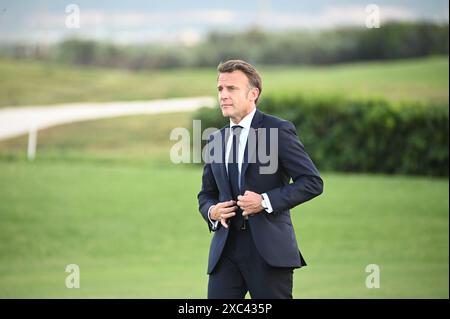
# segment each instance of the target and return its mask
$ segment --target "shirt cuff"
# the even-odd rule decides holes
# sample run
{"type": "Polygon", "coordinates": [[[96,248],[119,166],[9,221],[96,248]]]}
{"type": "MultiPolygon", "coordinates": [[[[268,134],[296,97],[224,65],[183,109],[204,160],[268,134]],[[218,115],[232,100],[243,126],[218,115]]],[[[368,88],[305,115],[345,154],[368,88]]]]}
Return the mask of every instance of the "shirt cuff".
{"type": "Polygon", "coordinates": [[[268,196],[266,193],[262,193],[264,194],[261,194],[264,200],[267,205],[267,208],[265,209],[267,213],[272,213],[273,211],[273,209],[268,196]]]}
{"type": "Polygon", "coordinates": [[[210,213],[212,209],[215,205],[212,205],[208,210],[208,218],[212,226],[212,229],[216,229],[218,225],[218,222],[220,221],[213,221],[210,217],[210,213]]]}

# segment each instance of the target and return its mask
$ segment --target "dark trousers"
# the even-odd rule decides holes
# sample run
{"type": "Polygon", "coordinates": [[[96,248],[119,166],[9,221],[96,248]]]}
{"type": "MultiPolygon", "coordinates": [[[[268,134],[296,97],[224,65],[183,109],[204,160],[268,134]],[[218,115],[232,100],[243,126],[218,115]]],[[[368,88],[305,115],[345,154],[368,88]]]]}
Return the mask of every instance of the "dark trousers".
{"type": "Polygon", "coordinates": [[[260,256],[254,244],[250,229],[240,231],[230,226],[230,231],[224,251],[220,259],[213,272],[209,275],[208,294],[208,299],[243,299],[248,291],[252,299],[292,299],[293,275],[293,268],[287,268],[273,267],[267,264],[264,259],[260,256]]]}

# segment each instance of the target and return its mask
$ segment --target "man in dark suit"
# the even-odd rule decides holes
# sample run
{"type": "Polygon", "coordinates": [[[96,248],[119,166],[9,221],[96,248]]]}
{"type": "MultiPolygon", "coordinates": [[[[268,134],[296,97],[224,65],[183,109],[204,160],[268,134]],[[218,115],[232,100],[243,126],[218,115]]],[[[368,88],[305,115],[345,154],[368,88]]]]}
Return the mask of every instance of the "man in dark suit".
{"type": "Polygon", "coordinates": [[[306,264],[298,248],[294,231],[290,216],[290,209],[321,194],[323,190],[323,182],[317,170],[297,136],[296,129],[292,123],[263,113],[255,107],[262,90],[261,78],[253,66],[241,60],[230,60],[219,65],[217,85],[220,105],[223,116],[230,118],[230,124],[213,134],[207,145],[205,162],[202,179],[202,188],[198,195],[199,209],[210,230],[214,232],[210,248],[208,266],[209,281],[208,286],[208,298],[244,298],[248,291],[253,298],[292,298],[293,270],[306,264]]]}

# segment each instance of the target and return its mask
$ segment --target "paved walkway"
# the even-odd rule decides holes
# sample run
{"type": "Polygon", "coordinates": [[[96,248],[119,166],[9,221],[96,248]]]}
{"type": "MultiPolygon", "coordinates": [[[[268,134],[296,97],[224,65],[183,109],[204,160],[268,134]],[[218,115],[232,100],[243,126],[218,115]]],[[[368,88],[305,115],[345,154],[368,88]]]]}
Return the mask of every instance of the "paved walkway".
{"type": "Polygon", "coordinates": [[[31,130],[38,130],[57,125],[81,121],[130,115],[188,111],[193,111],[203,106],[207,106],[211,107],[215,105],[217,99],[210,97],[196,97],[192,98],[178,98],[162,100],[123,102],[99,103],[78,103],[47,106],[19,107],[14,107],[0,108],[0,140],[22,135],[27,133],[31,130]]]}

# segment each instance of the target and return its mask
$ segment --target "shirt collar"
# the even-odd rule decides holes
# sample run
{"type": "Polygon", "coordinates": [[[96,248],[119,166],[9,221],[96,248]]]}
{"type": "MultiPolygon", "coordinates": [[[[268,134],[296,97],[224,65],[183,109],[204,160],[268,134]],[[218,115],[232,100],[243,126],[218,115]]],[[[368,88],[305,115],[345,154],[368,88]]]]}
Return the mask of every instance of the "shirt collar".
{"type": "Polygon", "coordinates": [[[230,118],[230,127],[232,127],[236,125],[240,125],[241,126],[245,129],[250,129],[251,123],[253,119],[254,115],[256,111],[256,107],[255,107],[252,112],[251,112],[244,117],[240,122],[236,124],[230,118]]]}

